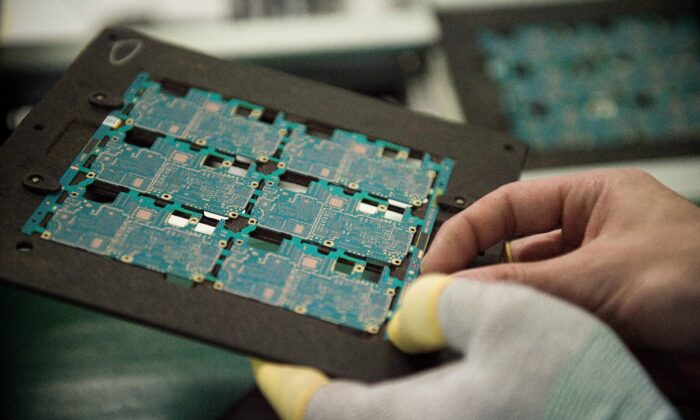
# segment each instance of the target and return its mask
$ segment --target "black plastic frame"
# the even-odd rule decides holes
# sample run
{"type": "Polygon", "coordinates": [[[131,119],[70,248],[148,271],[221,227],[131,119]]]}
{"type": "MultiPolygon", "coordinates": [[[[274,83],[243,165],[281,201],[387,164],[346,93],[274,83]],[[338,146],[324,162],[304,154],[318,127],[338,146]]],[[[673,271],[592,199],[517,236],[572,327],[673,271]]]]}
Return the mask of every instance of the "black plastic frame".
{"type": "MultiPolygon", "coordinates": [[[[110,27],[94,39],[0,149],[0,278],[13,284],[219,346],[273,360],[314,366],[334,375],[369,381],[401,375],[434,363],[447,355],[438,354],[419,357],[402,354],[380,335],[371,336],[231,294],[215,291],[209,284],[188,288],[164,282],[164,275],[23,233],[19,230],[43,198],[86,143],[112,107],[118,106],[122,93],[142,69],[158,77],[178,81],[318,121],[323,124],[352,130],[457,160],[448,190],[440,200],[440,221],[497,187],[518,178],[524,162],[526,149],[519,141],[483,128],[453,124],[408,111],[402,107],[260,67],[227,62],[150,39],[136,31],[110,27]]],[[[498,263],[501,245],[487,250],[474,264],[498,263]]]]}
{"type": "MultiPolygon", "coordinates": [[[[501,104],[498,86],[483,72],[484,62],[476,36],[477,31],[485,28],[506,31],[518,24],[534,22],[563,21],[571,24],[583,21],[603,22],[620,14],[631,15],[658,14],[669,16],[684,14],[698,15],[698,3],[687,0],[671,1],[649,0],[627,0],[623,1],[604,1],[579,3],[508,7],[445,12],[439,16],[443,33],[442,45],[446,52],[449,65],[465,118],[471,123],[508,133],[511,127],[509,119],[501,104]]],[[[599,149],[587,149],[546,152],[529,151],[526,167],[530,168],[562,166],[695,154],[700,154],[700,137],[675,137],[657,144],[646,144],[642,143],[626,146],[606,148],[603,152],[599,149]]]]}

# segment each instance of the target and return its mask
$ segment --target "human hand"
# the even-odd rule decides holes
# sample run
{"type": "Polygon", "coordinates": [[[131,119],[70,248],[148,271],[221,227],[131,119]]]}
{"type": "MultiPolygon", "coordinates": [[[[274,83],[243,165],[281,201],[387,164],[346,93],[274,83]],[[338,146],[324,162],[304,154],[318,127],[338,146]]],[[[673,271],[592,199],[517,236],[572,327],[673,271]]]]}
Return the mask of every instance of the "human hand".
{"type": "Polygon", "coordinates": [[[618,338],[601,322],[574,306],[521,285],[472,281],[445,276],[433,275],[420,278],[409,288],[400,309],[389,324],[389,337],[399,349],[412,353],[433,351],[448,346],[464,355],[461,359],[415,375],[371,385],[342,380],[332,381],[315,369],[257,361],[253,361],[253,371],[261,391],[283,419],[438,418],[676,418],[676,414],[618,338]]]}
{"type": "Polygon", "coordinates": [[[423,262],[423,272],[447,272],[473,279],[513,281],[530,285],[579,305],[596,314],[610,325],[633,347],[672,353],[700,353],[700,209],[661,184],[648,174],[636,170],[621,169],[593,171],[579,174],[509,184],[487,195],[445,223],[441,228],[423,262]],[[512,242],[513,257],[519,262],[462,271],[477,253],[500,241],[517,234],[533,235],[512,242]]]}

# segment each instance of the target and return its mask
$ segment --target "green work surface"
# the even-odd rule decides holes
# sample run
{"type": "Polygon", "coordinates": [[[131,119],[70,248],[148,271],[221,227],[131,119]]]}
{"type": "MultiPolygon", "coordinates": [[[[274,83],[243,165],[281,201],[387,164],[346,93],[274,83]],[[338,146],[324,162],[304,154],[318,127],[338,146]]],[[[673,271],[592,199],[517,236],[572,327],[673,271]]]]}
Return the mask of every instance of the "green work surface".
{"type": "Polygon", "coordinates": [[[247,360],[242,356],[204,344],[47,298],[0,284],[0,322],[2,333],[2,346],[0,352],[0,418],[189,418],[215,418],[224,414],[243,396],[253,388],[254,384],[247,360]]]}

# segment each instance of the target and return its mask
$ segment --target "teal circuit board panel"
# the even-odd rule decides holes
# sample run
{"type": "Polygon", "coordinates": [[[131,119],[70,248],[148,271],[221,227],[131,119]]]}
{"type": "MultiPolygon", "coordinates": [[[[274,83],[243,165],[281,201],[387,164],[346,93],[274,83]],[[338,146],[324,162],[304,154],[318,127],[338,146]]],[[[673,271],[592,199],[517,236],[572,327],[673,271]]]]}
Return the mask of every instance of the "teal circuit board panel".
{"type": "Polygon", "coordinates": [[[207,286],[370,334],[377,334],[399,304],[401,292],[415,279],[438,212],[437,198],[446,188],[454,161],[339,128],[319,130],[320,123],[290,116],[280,111],[193,87],[182,87],[141,72],[124,94],[124,107],[110,113],[60,179],[61,191],[48,195],[24,226],[22,232],[163,273],[168,281],[193,287],[207,286]]]}
{"type": "Polygon", "coordinates": [[[695,16],[629,16],[619,15],[602,24],[598,22],[567,23],[558,21],[514,24],[508,30],[482,29],[477,32],[477,42],[485,62],[485,72],[498,88],[500,100],[511,124],[513,134],[524,140],[536,151],[553,151],[630,145],[640,143],[652,144],[682,138],[697,138],[700,132],[700,24],[695,16]]]}

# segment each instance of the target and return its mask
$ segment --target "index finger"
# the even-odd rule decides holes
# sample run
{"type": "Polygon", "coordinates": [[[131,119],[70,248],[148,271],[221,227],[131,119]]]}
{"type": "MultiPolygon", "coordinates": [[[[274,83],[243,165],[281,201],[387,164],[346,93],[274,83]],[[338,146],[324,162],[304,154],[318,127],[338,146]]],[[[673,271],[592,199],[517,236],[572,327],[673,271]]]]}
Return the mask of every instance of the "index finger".
{"type": "Polygon", "coordinates": [[[430,249],[423,260],[422,271],[451,273],[466,268],[467,264],[480,252],[502,240],[516,234],[527,234],[547,232],[562,227],[563,241],[573,247],[579,245],[583,237],[588,220],[598,198],[605,185],[605,170],[586,173],[567,175],[535,180],[514,182],[501,187],[485,196],[461,212],[451,218],[440,228],[430,249]]]}

